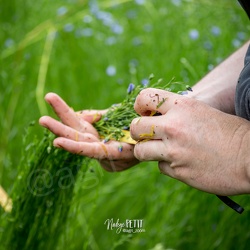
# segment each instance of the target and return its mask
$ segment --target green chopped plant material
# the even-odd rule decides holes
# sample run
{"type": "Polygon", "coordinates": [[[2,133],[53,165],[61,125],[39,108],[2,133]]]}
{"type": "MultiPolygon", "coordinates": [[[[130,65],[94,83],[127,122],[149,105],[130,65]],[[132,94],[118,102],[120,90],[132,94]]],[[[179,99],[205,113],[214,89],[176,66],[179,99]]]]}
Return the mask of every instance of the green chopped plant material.
{"type": "MultiPolygon", "coordinates": [[[[119,104],[115,104],[109,108],[108,112],[104,115],[101,120],[95,123],[94,126],[97,130],[102,138],[104,138],[104,143],[112,139],[119,141],[124,135],[124,130],[129,130],[131,121],[135,118],[140,116],[134,111],[134,102],[137,96],[141,90],[150,87],[167,90],[167,91],[171,91],[170,85],[173,79],[165,85],[162,84],[162,79],[157,80],[154,84],[150,82],[154,79],[154,74],[151,74],[148,81],[145,82],[147,83],[135,86],[134,84],[130,83],[128,87],[127,94],[126,98],[119,104]]],[[[156,108],[158,108],[167,100],[164,98],[157,103],[156,108]]]]}
{"type": "Polygon", "coordinates": [[[7,249],[42,249],[55,249],[66,222],[73,195],[74,186],[79,169],[83,170],[88,164],[88,159],[77,155],[71,154],[65,151],[52,146],[53,135],[47,132],[41,142],[25,142],[25,149],[23,158],[19,167],[19,171],[11,196],[13,203],[12,212],[7,217],[7,222],[5,226],[5,230],[1,244],[7,249]]]}

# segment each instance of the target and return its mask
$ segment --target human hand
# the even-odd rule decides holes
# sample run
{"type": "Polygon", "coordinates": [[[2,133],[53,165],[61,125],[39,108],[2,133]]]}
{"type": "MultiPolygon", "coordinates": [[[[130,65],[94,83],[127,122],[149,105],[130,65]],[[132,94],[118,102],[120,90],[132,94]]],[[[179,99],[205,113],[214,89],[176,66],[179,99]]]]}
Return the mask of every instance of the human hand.
{"type": "Polygon", "coordinates": [[[249,136],[250,127],[247,121],[238,117],[224,113],[211,107],[206,104],[196,100],[161,90],[149,88],[140,92],[135,101],[135,111],[143,117],[134,119],[130,128],[131,136],[136,140],[142,140],[135,147],[134,152],[135,156],[141,161],[159,161],[159,168],[162,173],[179,180],[189,185],[201,190],[219,195],[229,195],[250,193],[250,189],[248,165],[245,161],[248,154],[249,136]],[[155,111],[161,113],[161,116],[149,116],[155,111]]]}
{"type": "Polygon", "coordinates": [[[131,167],[139,162],[134,156],[133,151],[134,146],[129,144],[110,140],[109,142],[103,143],[99,137],[98,133],[92,124],[98,121],[107,110],[88,110],[76,112],[72,109],[56,94],[52,93],[48,93],[45,97],[45,99],[51,106],[61,121],[60,122],[48,116],[40,117],[39,124],[48,129],[53,133],[58,136],[53,143],[55,147],[62,148],[72,153],[81,155],[97,159],[100,163],[102,167],[108,171],[121,171],[131,167]],[[122,151],[119,151],[120,146],[122,146],[122,151]]]}

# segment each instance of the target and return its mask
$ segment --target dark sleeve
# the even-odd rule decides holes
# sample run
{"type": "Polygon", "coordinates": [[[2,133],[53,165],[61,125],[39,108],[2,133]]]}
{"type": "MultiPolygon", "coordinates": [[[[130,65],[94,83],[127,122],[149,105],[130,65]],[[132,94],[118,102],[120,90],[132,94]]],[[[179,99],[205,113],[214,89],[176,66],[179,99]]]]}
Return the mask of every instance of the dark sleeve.
{"type": "Polygon", "coordinates": [[[241,5],[247,14],[250,19],[250,4],[249,0],[238,0],[241,5]]]}
{"type": "Polygon", "coordinates": [[[246,120],[250,120],[250,47],[249,47],[246,54],[245,59],[245,64],[243,69],[239,77],[238,83],[236,87],[235,100],[235,107],[236,115],[248,119],[246,120]]]}
{"type": "MultiPolygon", "coordinates": [[[[244,67],[239,77],[238,82],[236,87],[235,100],[235,109],[236,115],[248,119],[246,120],[250,120],[250,47],[249,47],[246,54],[244,63],[244,67]]],[[[249,18],[250,18],[250,1],[248,0],[238,0],[241,5],[246,12],[249,18]]]]}

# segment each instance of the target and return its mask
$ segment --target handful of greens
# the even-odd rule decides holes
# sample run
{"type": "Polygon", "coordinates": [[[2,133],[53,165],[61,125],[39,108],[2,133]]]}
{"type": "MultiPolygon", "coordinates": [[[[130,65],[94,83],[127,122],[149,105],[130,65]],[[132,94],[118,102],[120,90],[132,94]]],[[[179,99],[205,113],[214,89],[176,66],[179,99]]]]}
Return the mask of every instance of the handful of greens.
{"type": "MultiPolygon", "coordinates": [[[[139,115],[134,111],[134,102],[136,97],[142,89],[147,88],[150,82],[155,76],[151,74],[148,81],[145,81],[143,84],[135,86],[134,84],[130,83],[127,90],[127,95],[125,99],[119,104],[115,104],[109,108],[108,112],[104,115],[101,120],[95,123],[94,126],[97,130],[102,138],[104,138],[104,143],[111,139],[119,141],[126,135],[126,131],[129,131],[131,121],[139,115]]],[[[155,83],[150,85],[150,87],[171,91],[170,87],[169,89],[170,82],[162,86],[162,79],[160,79],[155,83]]]]}

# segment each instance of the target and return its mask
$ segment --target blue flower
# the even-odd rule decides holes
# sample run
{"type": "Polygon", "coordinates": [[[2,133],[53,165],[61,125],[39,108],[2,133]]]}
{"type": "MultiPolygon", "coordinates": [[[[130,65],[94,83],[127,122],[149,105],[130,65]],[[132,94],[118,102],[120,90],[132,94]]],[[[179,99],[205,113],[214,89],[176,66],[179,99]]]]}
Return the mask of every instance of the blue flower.
{"type": "Polygon", "coordinates": [[[145,87],[149,84],[149,80],[147,79],[143,79],[141,82],[141,83],[143,86],[144,87],[145,87]]]}
{"type": "Polygon", "coordinates": [[[190,39],[193,40],[197,40],[199,37],[199,31],[195,29],[191,29],[193,30],[190,30],[189,35],[190,39]]]}
{"type": "Polygon", "coordinates": [[[75,33],[76,37],[91,37],[93,34],[93,30],[90,28],[84,28],[82,29],[75,30],[77,31],[75,33]]]}
{"type": "Polygon", "coordinates": [[[180,6],[181,4],[181,0],[172,0],[172,3],[176,6],[180,6]]]}
{"type": "Polygon", "coordinates": [[[4,45],[6,45],[4,46],[8,48],[14,46],[15,43],[13,39],[9,38],[5,41],[4,45]]]}
{"type": "Polygon", "coordinates": [[[67,7],[63,6],[62,6],[58,8],[57,11],[57,15],[60,16],[65,15],[66,14],[68,10],[67,11],[67,7]]]}
{"type": "Polygon", "coordinates": [[[108,142],[110,139],[109,137],[106,137],[103,141],[104,144],[108,142]]]}
{"type": "Polygon", "coordinates": [[[240,40],[244,40],[246,37],[246,33],[242,32],[238,32],[237,34],[237,38],[240,40]]]}
{"type": "Polygon", "coordinates": [[[128,87],[127,92],[129,94],[134,90],[135,86],[133,83],[130,83],[128,87]]]}
{"type": "Polygon", "coordinates": [[[221,33],[221,29],[217,26],[213,26],[211,29],[211,33],[215,36],[219,36],[221,33]]]}
{"type": "Polygon", "coordinates": [[[143,5],[145,2],[145,0],[135,0],[135,3],[139,5],[143,5]]]}
{"type": "Polygon", "coordinates": [[[123,146],[121,144],[118,148],[118,151],[121,152],[122,152],[123,148],[123,146]]]}
{"type": "Polygon", "coordinates": [[[178,93],[181,95],[187,95],[188,93],[188,91],[182,91],[178,93]]]}
{"type": "Polygon", "coordinates": [[[74,28],[74,25],[70,23],[68,23],[64,25],[64,31],[67,32],[72,32],[74,28]]]}
{"type": "Polygon", "coordinates": [[[105,40],[105,43],[110,46],[116,43],[117,41],[116,37],[112,36],[111,36],[109,37],[105,40]]]}
{"type": "Polygon", "coordinates": [[[106,74],[109,76],[114,76],[116,73],[116,67],[112,65],[109,65],[106,70],[106,74]]]}
{"type": "Polygon", "coordinates": [[[111,29],[113,33],[118,34],[122,34],[123,32],[123,27],[117,23],[115,23],[111,25],[111,29]]]}

